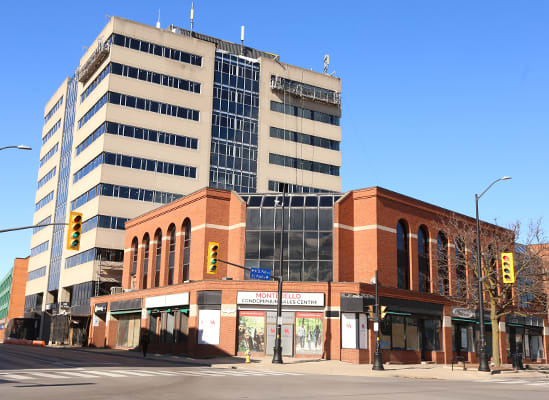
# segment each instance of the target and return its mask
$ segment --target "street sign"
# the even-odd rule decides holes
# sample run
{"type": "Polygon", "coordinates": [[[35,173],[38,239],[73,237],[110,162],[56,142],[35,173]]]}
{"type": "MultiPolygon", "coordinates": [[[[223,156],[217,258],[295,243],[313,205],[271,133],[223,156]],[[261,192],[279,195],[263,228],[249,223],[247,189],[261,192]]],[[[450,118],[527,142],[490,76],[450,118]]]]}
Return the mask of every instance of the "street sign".
{"type": "Polygon", "coordinates": [[[266,280],[270,280],[271,278],[271,271],[270,269],[258,268],[251,268],[250,275],[250,279],[266,280]]]}

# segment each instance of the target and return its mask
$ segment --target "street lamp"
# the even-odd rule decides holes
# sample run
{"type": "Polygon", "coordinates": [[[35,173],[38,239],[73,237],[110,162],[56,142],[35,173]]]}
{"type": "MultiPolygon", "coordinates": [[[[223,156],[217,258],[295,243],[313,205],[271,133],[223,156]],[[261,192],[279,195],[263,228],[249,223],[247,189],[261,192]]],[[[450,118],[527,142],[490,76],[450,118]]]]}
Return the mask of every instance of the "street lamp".
{"type": "Polygon", "coordinates": [[[13,145],[12,146],[8,146],[0,147],[0,151],[1,150],[12,148],[23,150],[32,150],[32,148],[28,146],[24,145],[16,145],[18,146],[13,145]]]}
{"type": "Polygon", "coordinates": [[[375,277],[371,279],[371,283],[375,284],[375,320],[374,325],[376,329],[376,342],[375,349],[374,358],[372,366],[372,370],[384,370],[383,364],[382,353],[380,347],[380,332],[381,326],[380,309],[379,292],[379,288],[378,269],[376,269],[375,277]]]}
{"type": "Polygon", "coordinates": [[[272,363],[283,364],[282,353],[281,335],[282,333],[282,301],[283,279],[284,243],[284,220],[285,204],[287,189],[287,184],[279,184],[279,190],[282,189],[281,226],[281,231],[280,235],[281,239],[280,254],[280,276],[278,277],[277,304],[277,314],[276,333],[272,363]]]}
{"type": "Polygon", "coordinates": [[[488,358],[486,350],[485,330],[484,323],[483,285],[481,261],[480,229],[478,205],[479,199],[496,183],[503,180],[508,180],[512,178],[508,176],[501,177],[493,182],[479,195],[475,194],[476,216],[477,256],[477,270],[479,297],[479,313],[480,335],[479,364],[478,370],[484,372],[491,372],[488,363],[488,358]]]}

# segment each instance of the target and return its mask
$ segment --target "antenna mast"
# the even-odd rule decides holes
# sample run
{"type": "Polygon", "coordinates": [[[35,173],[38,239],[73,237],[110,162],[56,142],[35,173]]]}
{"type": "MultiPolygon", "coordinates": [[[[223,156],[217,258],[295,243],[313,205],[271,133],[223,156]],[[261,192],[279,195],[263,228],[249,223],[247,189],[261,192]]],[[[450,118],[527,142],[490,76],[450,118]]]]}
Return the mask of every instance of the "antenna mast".
{"type": "Polygon", "coordinates": [[[160,8],[158,11],[158,20],[156,24],[156,28],[160,29],[161,28],[160,17],[160,8]]]}
{"type": "Polygon", "coordinates": [[[190,28],[191,32],[193,32],[194,24],[194,0],[191,5],[190,20],[190,28]]]}

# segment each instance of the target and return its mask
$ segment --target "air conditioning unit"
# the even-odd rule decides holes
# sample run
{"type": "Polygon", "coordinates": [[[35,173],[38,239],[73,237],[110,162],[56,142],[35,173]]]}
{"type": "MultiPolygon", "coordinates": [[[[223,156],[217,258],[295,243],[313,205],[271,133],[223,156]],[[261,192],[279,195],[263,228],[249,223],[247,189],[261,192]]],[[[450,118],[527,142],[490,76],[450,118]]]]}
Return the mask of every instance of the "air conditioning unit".
{"type": "Polygon", "coordinates": [[[118,294],[120,294],[124,292],[122,287],[111,287],[110,290],[111,295],[118,294]]]}

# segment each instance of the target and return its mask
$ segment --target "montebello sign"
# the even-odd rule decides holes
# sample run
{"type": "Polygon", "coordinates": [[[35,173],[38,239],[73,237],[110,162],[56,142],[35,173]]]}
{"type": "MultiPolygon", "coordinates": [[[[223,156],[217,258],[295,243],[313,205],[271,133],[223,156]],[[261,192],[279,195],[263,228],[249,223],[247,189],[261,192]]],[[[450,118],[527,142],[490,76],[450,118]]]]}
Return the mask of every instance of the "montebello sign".
{"type": "MultiPolygon", "coordinates": [[[[324,306],[324,293],[300,293],[284,292],[282,295],[282,304],[288,306],[324,306]]],[[[238,292],[237,297],[237,304],[252,305],[277,305],[278,296],[277,292],[238,292]]]]}

